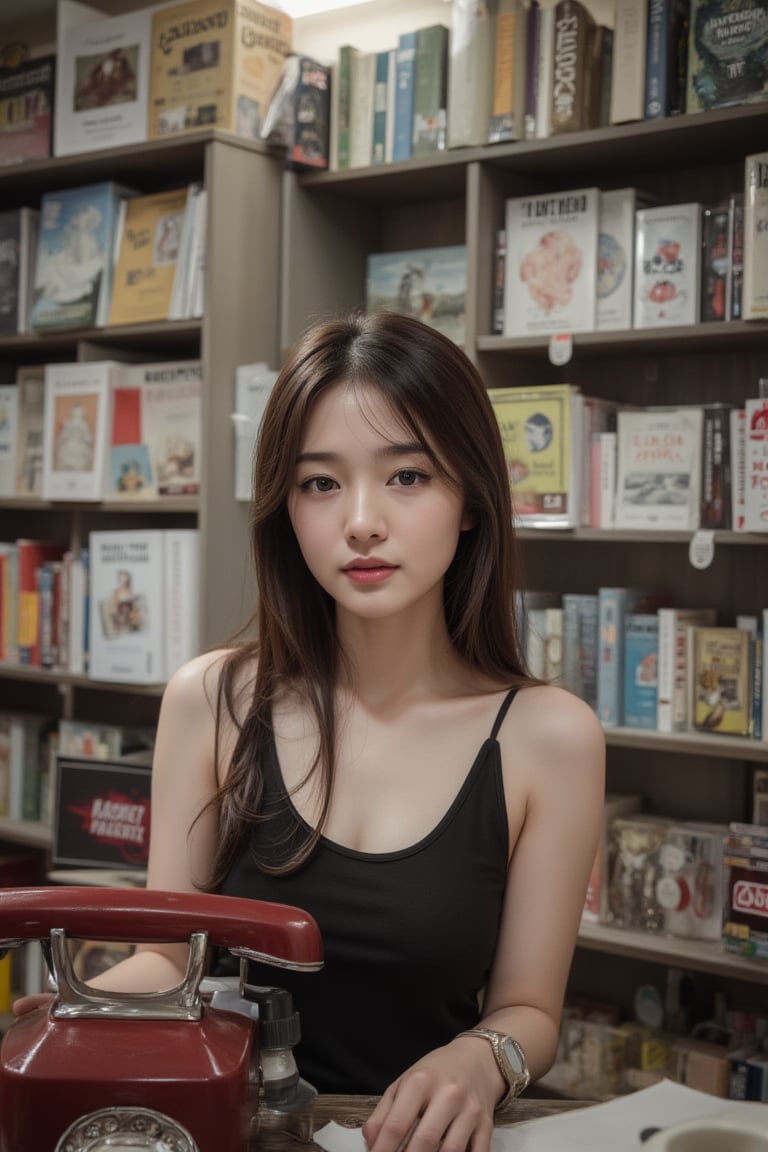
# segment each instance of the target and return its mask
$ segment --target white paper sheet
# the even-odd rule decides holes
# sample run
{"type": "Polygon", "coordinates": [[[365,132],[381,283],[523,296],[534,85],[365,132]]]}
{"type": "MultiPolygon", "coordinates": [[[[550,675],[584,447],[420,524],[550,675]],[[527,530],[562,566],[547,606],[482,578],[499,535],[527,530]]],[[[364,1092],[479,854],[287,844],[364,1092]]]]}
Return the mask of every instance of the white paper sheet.
{"type": "MultiPolygon", "coordinates": [[[[666,1080],[651,1087],[611,1101],[508,1127],[494,1128],[490,1152],[641,1152],[640,1132],[649,1127],[665,1128],[677,1123],[738,1108],[738,1103],[697,1091],[666,1080]]],[[[331,1122],[314,1134],[314,1141],[328,1152],[367,1152],[360,1128],[350,1129],[331,1122]]]]}

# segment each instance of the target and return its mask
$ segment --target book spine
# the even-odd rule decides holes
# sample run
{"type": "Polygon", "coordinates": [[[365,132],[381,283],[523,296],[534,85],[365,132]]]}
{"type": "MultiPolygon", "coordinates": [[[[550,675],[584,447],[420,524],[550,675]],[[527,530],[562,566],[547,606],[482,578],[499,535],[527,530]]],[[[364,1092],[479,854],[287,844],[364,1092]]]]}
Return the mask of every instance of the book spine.
{"type": "Polygon", "coordinates": [[[657,671],[658,643],[658,622],[655,614],[628,614],[625,623],[625,643],[623,721],[628,726],[654,730],[657,725],[657,671]]]}
{"type": "Polygon", "coordinates": [[[732,410],[730,416],[730,467],[731,489],[731,530],[738,532],[746,531],[745,508],[746,461],[746,412],[744,408],[732,410]]]}
{"type": "Polygon", "coordinates": [[[646,45],[645,119],[654,119],[668,115],[669,88],[669,64],[672,47],[671,41],[672,31],[670,24],[670,8],[673,0],[648,0],[647,40],[646,45]]]}
{"type": "Polygon", "coordinates": [[[376,55],[373,51],[356,54],[351,63],[352,81],[352,100],[350,116],[350,168],[368,167],[372,161],[374,103],[376,55]]]}
{"type": "Polygon", "coordinates": [[[622,723],[624,642],[624,620],[626,609],[626,588],[599,588],[598,593],[598,618],[600,653],[598,669],[598,717],[605,727],[618,727],[622,723]]]}
{"type": "Polygon", "coordinates": [[[732,194],[729,201],[728,242],[728,263],[726,292],[727,320],[740,320],[742,315],[743,266],[744,248],[744,198],[742,193],[732,194]]]}
{"type": "Polygon", "coordinates": [[[520,111],[515,104],[515,97],[518,88],[516,70],[520,57],[518,42],[521,32],[521,8],[518,0],[501,0],[496,17],[496,29],[491,110],[488,128],[488,143],[497,143],[517,139],[521,120],[520,111]]]}
{"type": "Polygon", "coordinates": [[[768,318],[768,152],[746,157],[745,165],[745,185],[743,268],[743,300],[742,315],[745,320],[763,319],[768,318]]]}
{"type": "Polygon", "coordinates": [[[387,126],[386,122],[389,60],[388,50],[376,53],[375,68],[375,78],[373,115],[372,164],[384,164],[386,157],[386,138],[387,126]]]}
{"type": "Polygon", "coordinates": [[[165,610],[164,614],[165,636],[165,678],[169,679],[178,668],[199,653],[198,611],[199,607],[199,534],[197,530],[166,530],[163,537],[164,555],[164,565],[163,569],[165,610]]]}
{"type": "Polygon", "coordinates": [[[658,608],[657,669],[657,729],[662,732],[673,732],[673,719],[672,715],[673,705],[676,632],[676,610],[672,608],[658,608]]]}
{"type": "Polygon", "coordinates": [[[386,114],[385,153],[385,163],[392,163],[394,156],[395,123],[397,90],[396,78],[397,66],[397,49],[391,48],[388,53],[388,68],[386,114]]]}
{"type": "Polygon", "coordinates": [[[558,134],[583,130],[592,126],[591,122],[593,61],[592,56],[595,27],[593,19],[577,0],[560,0],[555,9],[554,34],[554,71],[552,95],[552,134],[558,134]]]}
{"type": "Polygon", "coordinates": [[[489,121],[491,114],[495,48],[493,33],[494,27],[491,10],[495,5],[494,0],[453,0],[451,7],[451,31],[449,43],[450,56],[447,71],[447,144],[448,148],[484,145],[488,140],[489,121]]]}
{"type": "Polygon", "coordinates": [[[702,212],[701,300],[700,307],[700,318],[702,322],[724,321],[727,317],[727,283],[729,214],[728,205],[704,208],[702,212]]]}
{"type": "Polygon", "coordinates": [[[644,119],[646,58],[647,0],[617,0],[615,10],[610,118],[611,125],[644,119]]]}
{"type": "Polygon", "coordinates": [[[532,0],[531,5],[528,11],[526,33],[524,127],[524,139],[532,139],[537,137],[537,118],[539,71],[539,45],[538,47],[541,8],[537,0],[532,0]]]}
{"type": "Polygon", "coordinates": [[[730,408],[705,407],[703,425],[702,493],[700,523],[701,527],[711,529],[729,529],[731,525],[731,477],[730,454],[730,408]]]}
{"type": "Polygon", "coordinates": [[[417,30],[414,99],[413,156],[431,155],[446,148],[447,99],[448,29],[440,24],[417,30]]]}
{"type": "Polygon", "coordinates": [[[348,169],[350,165],[350,134],[352,95],[351,59],[356,50],[350,45],[342,45],[339,49],[337,74],[338,92],[337,151],[339,169],[348,169]]]}
{"type": "Polygon", "coordinates": [[[497,232],[495,255],[495,272],[493,294],[492,317],[492,329],[494,334],[504,334],[504,302],[506,263],[506,230],[502,229],[497,232]]]}
{"type": "Polygon", "coordinates": [[[408,32],[400,35],[397,48],[396,69],[395,127],[393,149],[393,161],[401,161],[410,159],[412,151],[414,83],[416,52],[416,32],[408,32]]]}
{"type": "Polygon", "coordinates": [[[610,431],[600,433],[600,519],[599,528],[608,530],[614,526],[615,518],[616,491],[617,445],[617,432],[610,431]]]}
{"type": "Polygon", "coordinates": [[[548,138],[552,131],[552,107],[554,64],[554,28],[555,10],[552,5],[539,9],[539,25],[537,67],[538,83],[537,88],[536,133],[537,138],[548,138]]]}

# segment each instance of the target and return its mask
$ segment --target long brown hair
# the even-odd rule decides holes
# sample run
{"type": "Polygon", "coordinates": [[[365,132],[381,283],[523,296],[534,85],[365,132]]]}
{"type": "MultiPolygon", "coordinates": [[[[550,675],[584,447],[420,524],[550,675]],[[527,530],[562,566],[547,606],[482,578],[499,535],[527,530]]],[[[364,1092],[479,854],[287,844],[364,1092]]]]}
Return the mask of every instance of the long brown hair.
{"type": "Polygon", "coordinates": [[[272,703],[287,687],[303,696],[316,719],[319,736],[317,757],[308,772],[321,772],[321,811],[316,829],[280,864],[257,861],[262,870],[279,874],[295,870],[314,850],[326,820],[333,778],[336,731],[334,696],[342,656],[335,636],[335,603],[313,578],[302,557],[288,516],[287,501],[309,413],[324,392],[342,382],[373,387],[441,473],[458,481],[473,527],[463,532],[444,581],[444,609],[450,639],[466,662],[493,682],[511,687],[529,682],[515,620],[514,539],[509,481],[497,422],[483,382],[471,362],[453,342],[419,321],[393,314],[379,313],[326,321],[310,329],[293,349],[277,380],[263,418],[255,460],[251,529],[258,602],[252,621],[257,640],[239,644],[225,658],[219,682],[217,746],[223,715],[235,720],[237,689],[246,667],[256,660],[257,669],[247,712],[241,723],[227,778],[214,802],[219,807],[220,833],[208,887],[218,888],[248,844],[254,822],[264,818],[262,761],[270,739],[272,703]]]}

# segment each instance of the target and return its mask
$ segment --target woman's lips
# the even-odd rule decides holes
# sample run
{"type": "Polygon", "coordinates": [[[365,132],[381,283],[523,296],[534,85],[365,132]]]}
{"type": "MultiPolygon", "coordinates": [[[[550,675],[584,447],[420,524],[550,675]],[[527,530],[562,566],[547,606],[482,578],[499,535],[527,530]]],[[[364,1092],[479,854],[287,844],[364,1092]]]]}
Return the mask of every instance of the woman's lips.
{"type": "Polygon", "coordinates": [[[360,584],[373,584],[385,581],[397,571],[396,566],[379,563],[348,566],[343,569],[344,573],[352,582],[360,584]]]}

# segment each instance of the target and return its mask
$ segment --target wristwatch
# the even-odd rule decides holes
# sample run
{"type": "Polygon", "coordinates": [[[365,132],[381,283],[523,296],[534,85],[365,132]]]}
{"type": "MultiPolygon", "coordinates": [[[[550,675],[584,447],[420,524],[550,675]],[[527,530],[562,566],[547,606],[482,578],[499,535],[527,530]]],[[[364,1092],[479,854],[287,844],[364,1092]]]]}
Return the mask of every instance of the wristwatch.
{"type": "Polygon", "coordinates": [[[507,1085],[507,1091],[495,1108],[495,1112],[500,1111],[509,1101],[523,1092],[530,1082],[530,1074],[522,1047],[512,1037],[490,1029],[480,1027],[460,1032],[458,1036],[474,1036],[487,1041],[491,1047],[499,1070],[507,1085]]]}

